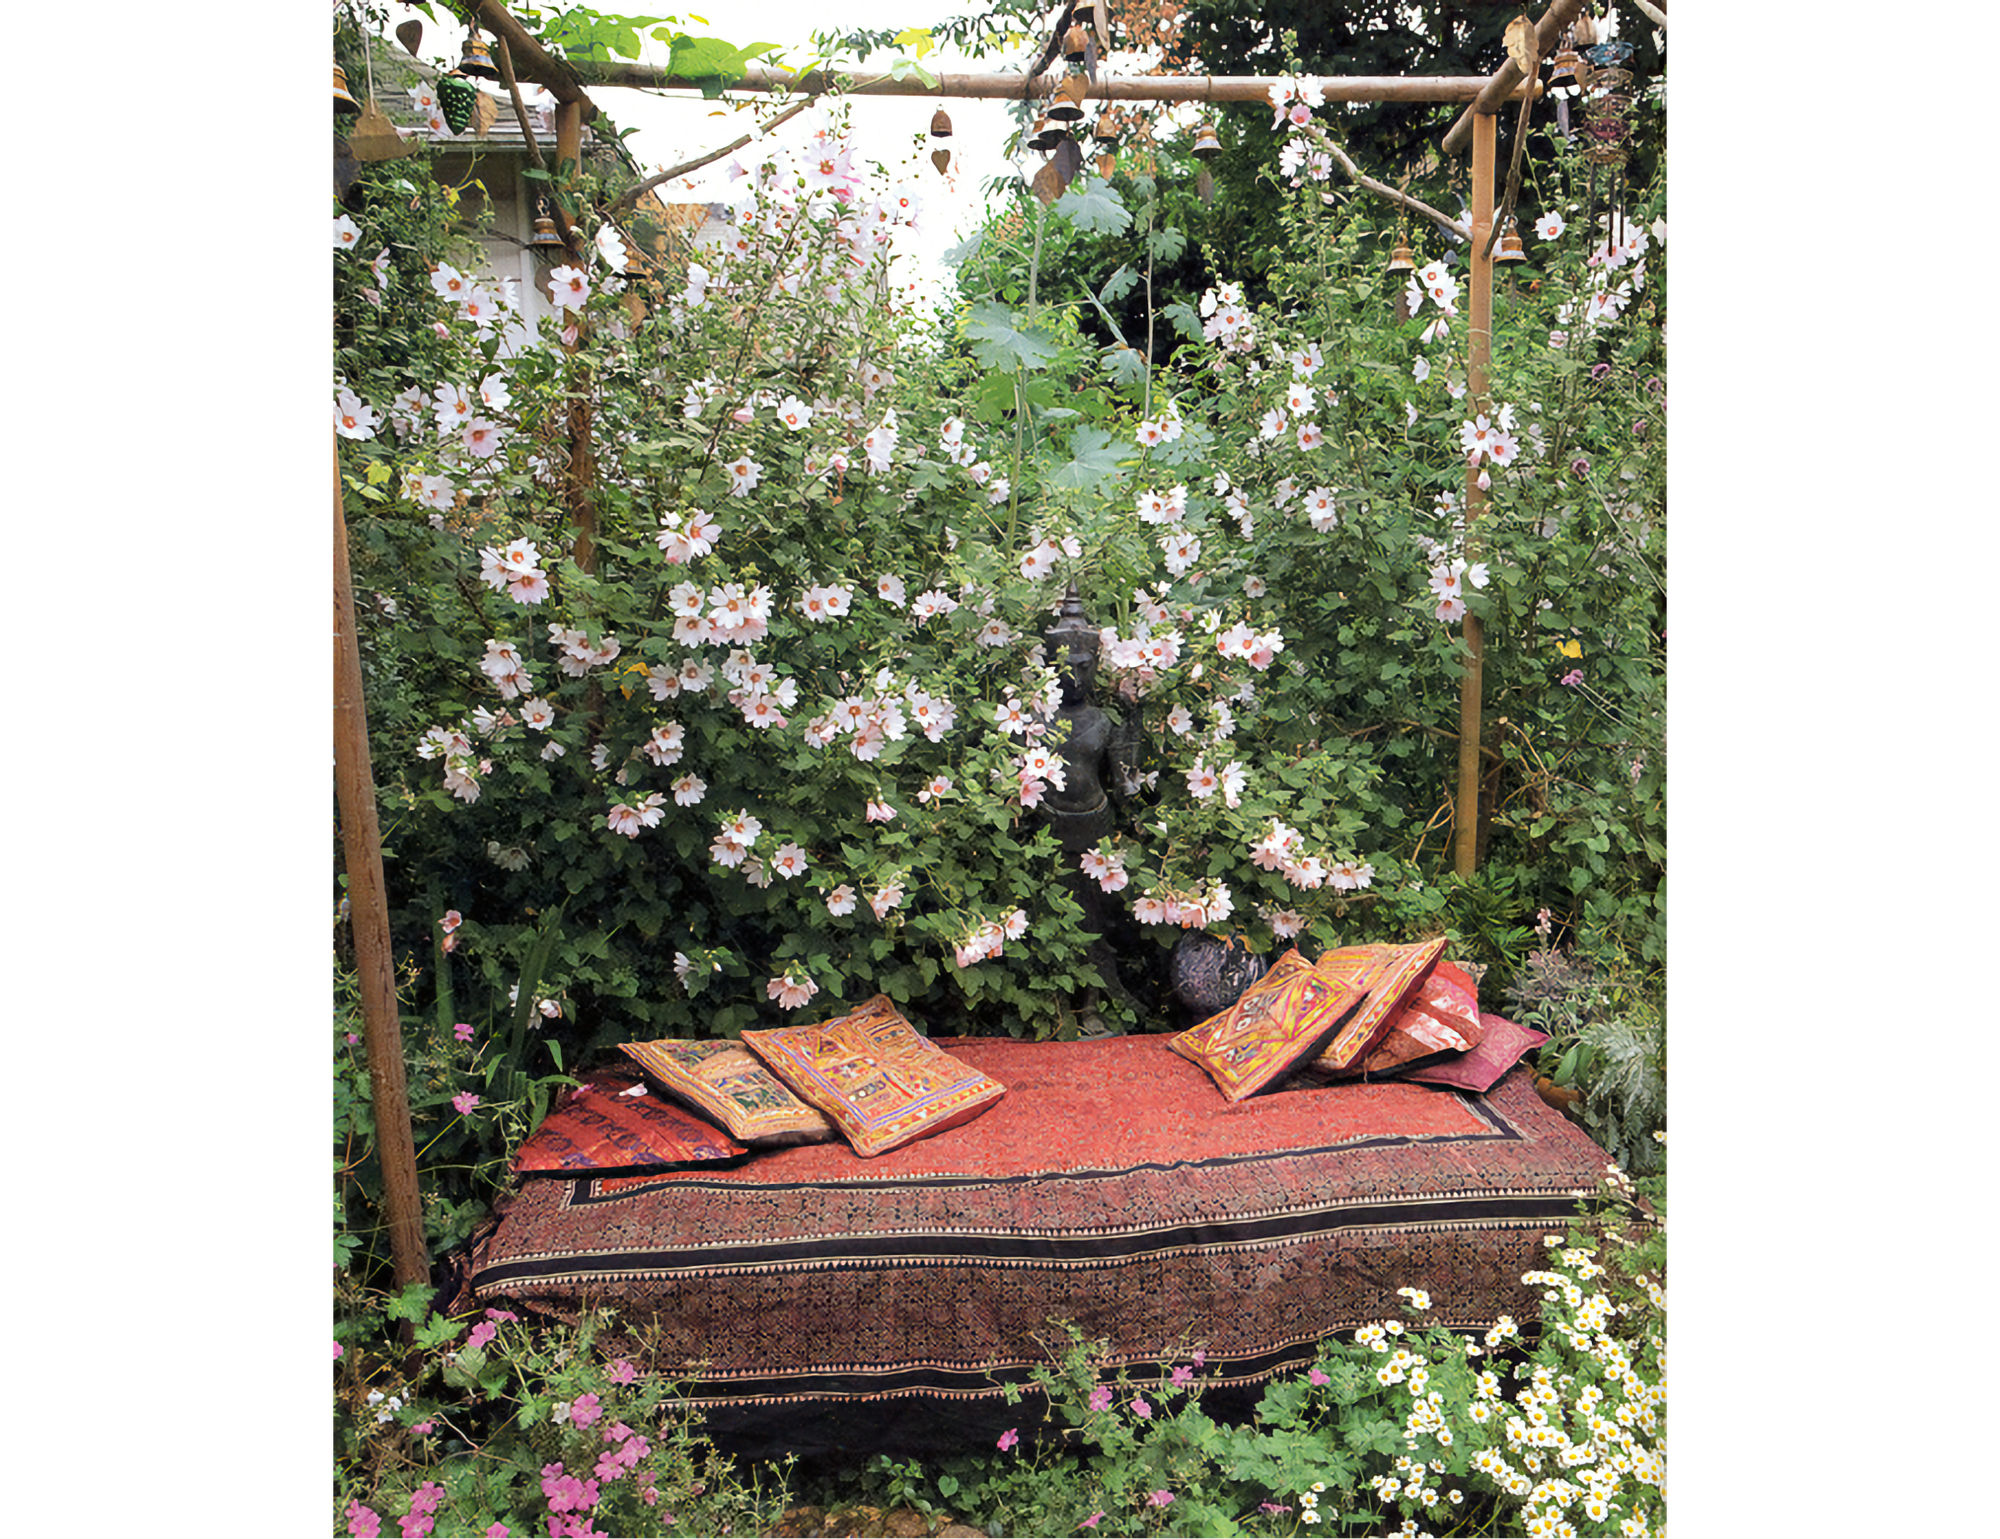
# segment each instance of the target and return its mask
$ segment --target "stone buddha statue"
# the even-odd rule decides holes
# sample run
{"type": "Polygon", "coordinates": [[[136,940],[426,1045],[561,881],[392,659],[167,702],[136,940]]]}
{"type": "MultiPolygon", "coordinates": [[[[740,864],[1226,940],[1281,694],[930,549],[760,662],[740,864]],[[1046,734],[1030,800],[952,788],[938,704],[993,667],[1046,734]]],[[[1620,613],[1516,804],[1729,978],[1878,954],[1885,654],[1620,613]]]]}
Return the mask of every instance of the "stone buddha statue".
{"type": "Polygon", "coordinates": [[[1103,936],[1107,897],[1098,883],[1081,871],[1076,858],[1095,847],[1113,828],[1112,792],[1123,796],[1136,782],[1136,743],[1120,718],[1115,719],[1091,700],[1102,643],[1099,628],[1086,617],[1075,583],[1067,589],[1057,621],[1044,632],[1044,656],[1058,674],[1062,692],[1060,708],[1043,718],[1050,726],[1047,742],[1061,753],[1065,767],[1065,786],[1046,790],[1038,806],[1065,854],[1067,885],[1084,911],[1083,928],[1094,937],[1089,954],[1113,998],[1134,1008],[1103,936]]]}

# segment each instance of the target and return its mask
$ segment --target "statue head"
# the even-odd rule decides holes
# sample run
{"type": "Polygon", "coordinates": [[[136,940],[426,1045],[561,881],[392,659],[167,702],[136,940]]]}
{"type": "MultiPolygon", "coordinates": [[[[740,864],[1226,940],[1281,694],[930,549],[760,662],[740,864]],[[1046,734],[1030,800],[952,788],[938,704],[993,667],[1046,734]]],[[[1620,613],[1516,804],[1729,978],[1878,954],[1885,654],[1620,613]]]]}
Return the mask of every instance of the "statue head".
{"type": "Polygon", "coordinates": [[[1099,629],[1086,617],[1075,582],[1070,582],[1057,619],[1043,634],[1044,656],[1062,680],[1065,704],[1079,705],[1085,702],[1093,685],[1102,642],[1099,629]]]}

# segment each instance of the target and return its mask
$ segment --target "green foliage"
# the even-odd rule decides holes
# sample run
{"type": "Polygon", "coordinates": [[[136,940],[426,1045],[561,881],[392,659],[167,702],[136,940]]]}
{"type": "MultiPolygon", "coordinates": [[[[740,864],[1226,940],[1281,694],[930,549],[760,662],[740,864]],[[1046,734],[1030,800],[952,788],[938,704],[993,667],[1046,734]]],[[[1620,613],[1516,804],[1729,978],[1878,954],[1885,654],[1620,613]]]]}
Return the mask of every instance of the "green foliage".
{"type": "Polygon", "coordinates": [[[1545,948],[1532,951],[1508,990],[1509,1005],[1519,1022],[1549,1033],[1549,1041],[1538,1050],[1538,1064],[1556,1085],[1581,1092],[1576,1112],[1594,1138],[1632,1172],[1650,1175],[1664,1169],[1664,1130],[1666,1119],[1666,1033],[1658,979],[1641,976],[1616,950],[1599,959],[1545,948]]]}
{"type": "MultiPolygon", "coordinates": [[[[1142,750],[1094,862],[1117,907],[1120,968],[1143,980],[1183,927],[1241,932],[1256,950],[1444,934],[1498,994],[1523,964],[1538,911],[1644,974],[1646,1003],[1563,1029],[1591,1129],[1643,1170],[1665,1083],[1657,981],[1664,962],[1665,258],[1662,240],[1595,262],[1581,210],[1588,169],[1558,155],[1542,189],[1573,221],[1498,291],[1490,395],[1465,401],[1466,321],[1422,297],[1407,311],[1377,274],[1391,224],[1354,203],[1275,186],[1266,303],[1235,280],[1173,297],[1161,276],[1175,261],[1218,261],[1215,224],[1164,177],[1092,179],[995,220],[959,269],[964,302],[947,316],[906,315],[861,223],[866,201],[812,194],[818,163],[762,174],[729,242],[633,311],[606,256],[583,258],[588,298],[539,325],[475,320],[451,288],[477,261],[475,202],[408,159],[363,168],[335,264],[336,395],[357,425],[338,440],[412,1090],[436,1240],[470,1234],[513,1148],[589,1054],[638,1036],[718,1035],[886,993],[927,1029],[1063,1036],[1099,977],[1072,888],[1080,873],[1032,806],[1028,734],[1056,683],[1036,641],[1060,585],[1074,579],[1107,635],[1099,697],[1142,750]],[[1478,869],[1460,877],[1453,856],[1464,635],[1452,602],[1482,621],[1484,714],[1478,869]],[[1468,527],[1465,435],[1483,415],[1517,442],[1468,527]],[[477,449],[440,416],[455,398],[498,430],[477,449]],[[757,626],[716,628],[731,603],[761,609],[757,626]]],[[[378,1189],[367,1073],[344,1023],[336,1040],[336,1255],[373,1269],[378,1189]]],[[[564,189],[592,237],[607,190],[585,174],[564,189]]],[[[1127,1029],[1163,1024],[1162,995],[1105,1013],[1127,1029]]],[[[1656,191],[1630,210],[1642,232],[1665,210],[1656,191]]]]}

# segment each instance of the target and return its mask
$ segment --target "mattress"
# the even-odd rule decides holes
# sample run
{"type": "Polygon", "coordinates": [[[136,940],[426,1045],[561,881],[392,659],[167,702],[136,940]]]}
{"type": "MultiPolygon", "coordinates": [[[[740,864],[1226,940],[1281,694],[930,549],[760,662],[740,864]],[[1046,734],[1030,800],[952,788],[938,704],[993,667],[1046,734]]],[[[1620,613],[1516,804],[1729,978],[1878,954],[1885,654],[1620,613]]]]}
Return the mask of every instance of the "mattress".
{"type": "Polygon", "coordinates": [[[1102,1346],[1108,1371],[1201,1358],[1205,1384],[1249,1384],[1303,1362],[1325,1336],[1402,1313],[1397,1288],[1423,1288],[1435,1323],[1468,1329],[1535,1312],[1537,1293],[1519,1280],[1608,1164],[1606,1154],[1534,1093],[1526,1068],[1514,1068],[1484,1096],[1396,1081],[1285,1088],[1232,1105],[1159,1035],[1070,1043],[940,1038],[937,1045],[1006,1085],[1007,1096],[973,1122],[867,1160],[840,1143],[767,1150],[729,1169],[525,1178],[468,1260],[466,1303],[524,1307],[570,1321],[601,1305],[617,1311],[624,1349],[676,1382],[692,1406],[859,1405],[917,1397],[994,1401],[1060,1352],[1069,1323],[1102,1346]]]}

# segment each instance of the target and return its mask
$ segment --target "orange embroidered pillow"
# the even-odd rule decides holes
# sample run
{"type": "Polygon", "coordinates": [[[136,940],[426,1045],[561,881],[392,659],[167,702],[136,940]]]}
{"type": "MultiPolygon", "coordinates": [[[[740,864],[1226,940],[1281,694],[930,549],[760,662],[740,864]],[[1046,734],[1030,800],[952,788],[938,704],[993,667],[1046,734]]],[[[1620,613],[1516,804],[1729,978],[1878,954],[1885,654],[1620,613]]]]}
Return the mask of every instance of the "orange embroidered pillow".
{"type": "Polygon", "coordinates": [[[1312,1059],[1311,1068],[1318,1073],[1334,1073],[1358,1065],[1373,1050],[1437,964],[1447,940],[1443,936],[1409,945],[1377,944],[1340,948],[1323,954],[1314,968],[1332,987],[1360,988],[1368,994],[1364,1005],[1312,1059]]]}
{"type": "Polygon", "coordinates": [[[874,1156],[973,1119],[1005,1095],[1004,1085],[939,1049],[915,1031],[885,995],[878,995],[853,1012],[817,1025],[744,1032],[743,1042],[798,1096],[829,1116],[859,1155],[874,1156]]]}
{"type": "Polygon", "coordinates": [[[1391,1019],[1388,1031],[1360,1063],[1335,1077],[1383,1076],[1462,1055],[1478,1045],[1486,1032],[1480,1021],[1476,985],[1470,975],[1449,961],[1440,959],[1401,1012],[1391,1019]]]}
{"type": "Polygon", "coordinates": [[[662,1089],[715,1119],[738,1141],[767,1147],[831,1141],[839,1135],[834,1125],[816,1109],[800,1101],[757,1058],[738,1043],[724,1040],[663,1039],[650,1042],[621,1044],[622,1048],[662,1089]]]}
{"type": "Polygon", "coordinates": [[[1205,1069],[1228,1102],[1238,1102],[1263,1090],[1323,1048],[1367,1002],[1367,985],[1324,977],[1294,949],[1283,954],[1260,981],[1248,988],[1229,1009],[1168,1040],[1169,1048],[1205,1069]]]}

